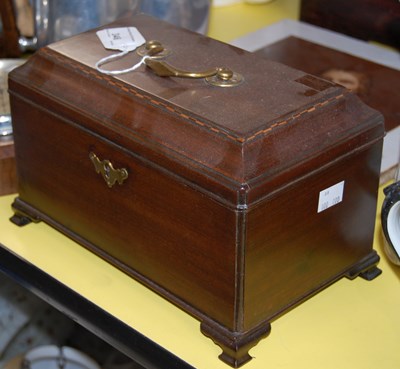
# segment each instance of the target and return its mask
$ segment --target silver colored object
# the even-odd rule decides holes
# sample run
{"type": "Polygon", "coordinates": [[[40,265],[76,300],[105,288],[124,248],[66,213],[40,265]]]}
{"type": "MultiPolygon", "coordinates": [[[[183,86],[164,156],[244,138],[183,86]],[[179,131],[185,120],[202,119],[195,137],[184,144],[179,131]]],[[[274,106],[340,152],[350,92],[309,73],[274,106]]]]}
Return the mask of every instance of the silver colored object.
{"type": "Polygon", "coordinates": [[[8,86],[7,80],[9,72],[16,67],[24,63],[24,59],[0,59],[0,138],[4,136],[8,136],[12,134],[12,122],[9,103],[8,86]]]}
{"type": "Polygon", "coordinates": [[[31,38],[22,37],[19,42],[21,52],[32,51],[48,44],[97,27],[109,23],[126,14],[144,13],[166,21],[178,26],[202,33],[207,33],[210,0],[31,0],[34,16],[35,36],[31,38]]]}
{"type": "Polygon", "coordinates": [[[51,307],[45,302],[4,275],[0,275],[0,364],[0,368],[5,369],[17,368],[15,365],[9,367],[7,363],[25,352],[33,350],[38,346],[57,345],[64,345],[68,338],[75,333],[76,325],[72,320],[57,310],[51,307]]]}
{"type": "Polygon", "coordinates": [[[0,136],[4,136],[11,135],[12,133],[12,123],[11,115],[7,114],[8,115],[0,115],[0,136]]]}

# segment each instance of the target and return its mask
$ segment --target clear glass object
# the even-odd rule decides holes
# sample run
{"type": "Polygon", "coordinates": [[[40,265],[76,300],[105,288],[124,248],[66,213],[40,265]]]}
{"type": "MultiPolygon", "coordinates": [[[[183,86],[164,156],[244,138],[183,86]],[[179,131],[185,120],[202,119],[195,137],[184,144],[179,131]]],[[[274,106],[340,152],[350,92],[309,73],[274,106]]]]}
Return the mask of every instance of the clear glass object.
{"type": "Polygon", "coordinates": [[[12,135],[12,126],[10,108],[8,91],[8,85],[7,81],[9,72],[16,67],[22,64],[25,61],[21,59],[0,59],[0,139],[3,137],[12,135]]]}
{"type": "Polygon", "coordinates": [[[31,0],[34,16],[35,36],[30,41],[26,37],[20,39],[20,47],[22,51],[34,50],[48,44],[109,23],[127,14],[144,13],[166,21],[180,27],[204,34],[207,30],[210,4],[210,0],[31,0]]]}

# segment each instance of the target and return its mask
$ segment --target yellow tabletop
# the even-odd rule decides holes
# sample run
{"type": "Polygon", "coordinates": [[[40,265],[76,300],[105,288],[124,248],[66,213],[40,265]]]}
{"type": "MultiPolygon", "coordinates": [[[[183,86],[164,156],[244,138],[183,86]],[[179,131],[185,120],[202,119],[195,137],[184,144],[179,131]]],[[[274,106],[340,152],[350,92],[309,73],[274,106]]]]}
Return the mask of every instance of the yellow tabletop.
{"type": "Polygon", "coordinates": [[[241,3],[222,7],[212,7],[210,17],[208,32],[208,36],[224,42],[228,42],[246,34],[257,30],[284,19],[298,19],[300,10],[300,0],[274,0],[265,4],[255,4],[253,5],[241,3]]]}
{"type": "MultiPolygon", "coordinates": [[[[310,369],[391,369],[398,368],[400,364],[400,268],[388,263],[382,251],[383,241],[378,217],[374,246],[382,258],[379,265],[384,273],[370,283],[360,278],[351,281],[344,278],[272,323],[272,333],[249,352],[255,358],[246,365],[247,369],[283,368],[310,369]]],[[[209,339],[200,333],[199,322],[79,245],[43,223],[33,224],[20,228],[8,221],[12,213],[10,205],[14,195],[0,197],[0,242],[20,257],[31,263],[135,329],[198,369],[228,369],[227,365],[216,359],[221,350],[209,339]]],[[[382,191],[380,191],[379,207],[382,200],[382,191]]]]}
{"type": "MultiPolygon", "coordinates": [[[[382,252],[383,242],[379,219],[379,211],[383,196],[381,188],[379,201],[374,246],[382,258],[380,266],[384,273],[371,282],[358,278],[353,281],[342,279],[272,323],[272,333],[249,352],[255,358],[243,367],[247,369],[283,368],[292,369],[394,369],[400,367],[400,268],[390,265],[382,252]]],[[[8,220],[12,213],[10,205],[15,195],[0,197],[0,242],[21,258],[33,264],[59,281],[195,367],[201,369],[225,369],[230,368],[216,357],[221,351],[212,341],[201,334],[198,321],[193,318],[79,245],[43,223],[31,224],[20,229],[8,220]]],[[[241,4],[212,10],[209,31],[210,36],[223,41],[228,41],[284,18],[298,18],[299,0],[277,0],[265,5],[247,5],[241,4]]]]}

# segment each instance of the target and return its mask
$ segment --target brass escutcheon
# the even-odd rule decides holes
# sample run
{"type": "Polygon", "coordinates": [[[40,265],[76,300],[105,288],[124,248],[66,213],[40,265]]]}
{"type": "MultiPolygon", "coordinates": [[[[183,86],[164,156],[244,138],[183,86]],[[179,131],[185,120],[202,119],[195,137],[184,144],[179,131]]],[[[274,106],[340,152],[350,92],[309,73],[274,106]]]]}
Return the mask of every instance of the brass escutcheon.
{"type": "Polygon", "coordinates": [[[124,168],[119,169],[115,169],[112,164],[109,160],[105,160],[101,161],[93,152],[89,152],[89,157],[93,164],[95,168],[96,173],[101,174],[110,189],[117,181],[122,186],[123,181],[128,178],[128,171],[124,168]]]}
{"type": "Polygon", "coordinates": [[[164,47],[159,41],[152,40],[147,42],[143,45],[141,46],[137,49],[137,54],[141,56],[149,56],[153,59],[161,59],[167,57],[173,52],[169,49],[164,47]]]}

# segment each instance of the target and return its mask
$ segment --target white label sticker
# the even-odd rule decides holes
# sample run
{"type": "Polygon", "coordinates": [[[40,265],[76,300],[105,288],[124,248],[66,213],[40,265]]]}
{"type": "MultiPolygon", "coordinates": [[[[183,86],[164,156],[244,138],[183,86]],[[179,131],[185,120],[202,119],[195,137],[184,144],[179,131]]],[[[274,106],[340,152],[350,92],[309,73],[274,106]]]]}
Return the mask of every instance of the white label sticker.
{"type": "Polygon", "coordinates": [[[122,27],[116,28],[104,29],[96,32],[97,35],[106,49],[125,51],[132,51],[145,43],[145,39],[135,27],[122,27]]]}
{"type": "Polygon", "coordinates": [[[319,213],[339,203],[343,200],[344,185],[344,181],[341,182],[336,184],[320,192],[319,196],[318,209],[318,213],[319,213]]]}

